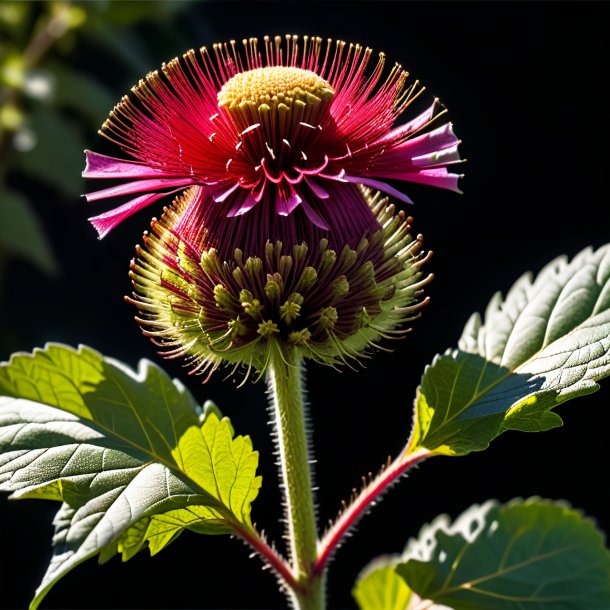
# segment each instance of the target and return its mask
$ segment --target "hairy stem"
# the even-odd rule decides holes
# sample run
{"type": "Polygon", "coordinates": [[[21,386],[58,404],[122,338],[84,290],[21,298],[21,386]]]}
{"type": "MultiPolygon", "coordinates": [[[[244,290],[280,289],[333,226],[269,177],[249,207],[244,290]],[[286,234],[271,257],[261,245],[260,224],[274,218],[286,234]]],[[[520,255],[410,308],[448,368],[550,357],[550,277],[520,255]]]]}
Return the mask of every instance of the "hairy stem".
{"type": "Polygon", "coordinates": [[[403,453],[384,469],[379,475],[363,488],[360,493],[339,517],[321,540],[319,546],[319,555],[314,570],[314,575],[322,574],[332,556],[346,535],[362,517],[375,501],[378,501],[382,494],[415,464],[432,455],[427,449],[420,449],[412,453],[403,453]]]}
{"type": "Polygon", "coordinates": [[[317,532],[311,476],[308,435],[303,386],[303,366],[301,358],[295,352],[281,350],[278,346],[272,353],[267,376],[271,415],[275,428],[279,465],[284,494],[286,529],[286,536],[289,546],[291,563],[294,579],[299,586],[298,590],[293,590],[292,600],[294,608],[300,610],[324,610],[324,586],[322,574],[314,575],[313,569],[317,559],[317,532]]]}

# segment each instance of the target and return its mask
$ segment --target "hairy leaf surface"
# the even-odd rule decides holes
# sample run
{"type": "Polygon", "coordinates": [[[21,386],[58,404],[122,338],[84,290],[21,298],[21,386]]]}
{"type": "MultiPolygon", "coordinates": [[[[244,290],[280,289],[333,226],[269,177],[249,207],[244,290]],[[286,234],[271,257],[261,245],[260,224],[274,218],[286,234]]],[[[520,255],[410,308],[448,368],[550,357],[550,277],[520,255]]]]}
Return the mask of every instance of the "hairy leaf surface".
{"type": "Polygon", "coordinates": [[[595,251],[585,249],[569,263],[563,258],[555,260],[542,270],[534,280],[528,273],[517,281],[504,299],[498,294],[489,302],[483,322],[477,313],[471,317],[464,330],[457,349],[438,356],[425,371],[416,399],[415,423],[409,446],[410,451],[423,447],[438,453],[460,455],[486,448],[491,440],[506,430],[542,431],[561,425],[562,419],[551,409],[566,400],[598,390],[598,381],[610,374],[610,244],[595,251]]]}
{"type": "Polygon", "coordinates": [[[13,491],[13,498],[43,498],[63,501],[55,520],[54,557],[31,605],[35,609],[52,585],[77,564],[99,553],[102,562],[118,551],[127,560],[147,543],[155,554],[186,528],[203,533],[227,533],[237,526],[251,529],[250,508],[261,484],[256,474],[258,456],[247,437],[235,437],[230,422],[211,405],[203,413],[187,390],[150,362],[142,361],[137,372],[86,347],[75,349],[50,344],[43,350],[17,355],[0,367],[0,415],[0,491],[13,491]]]}

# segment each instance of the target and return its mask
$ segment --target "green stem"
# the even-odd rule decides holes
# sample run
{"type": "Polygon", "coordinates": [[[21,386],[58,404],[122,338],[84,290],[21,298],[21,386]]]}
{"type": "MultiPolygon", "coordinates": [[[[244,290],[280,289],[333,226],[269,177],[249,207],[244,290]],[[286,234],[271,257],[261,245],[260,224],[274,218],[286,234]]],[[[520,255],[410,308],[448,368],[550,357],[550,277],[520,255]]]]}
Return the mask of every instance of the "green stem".
{"type": "Polygon", "coordinates": [[[283,350],[277,345],[272,352],[267,378],[271,412],[275,426],[280,474],[283,483],[286,525],[286,536],[290,549],[291,566],[299,589],[292,592],[292,601],[295,610],[324,610],[324,575],[313,576],[313,569],[317,559],[317,532],[310,465],[309,444],[303,385],[303,362],[296,352],[283,350]]]}

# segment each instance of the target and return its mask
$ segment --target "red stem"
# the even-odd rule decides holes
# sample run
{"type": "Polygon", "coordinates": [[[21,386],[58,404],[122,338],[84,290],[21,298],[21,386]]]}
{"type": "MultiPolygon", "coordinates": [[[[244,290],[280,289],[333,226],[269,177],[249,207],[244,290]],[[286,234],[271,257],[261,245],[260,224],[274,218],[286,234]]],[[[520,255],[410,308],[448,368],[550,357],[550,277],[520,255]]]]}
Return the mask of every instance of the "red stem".
{"type": "Polygon", "coordinates": [[[264,540],[256,531],[242,527],[241,524],[232,524],[237,535],[253,548],[255,552],[261,556],[264,561],[285,583],[291,590],[298,591],[302,589],[302,584],[298,583],[295,578],[290,567],[281,555],[264,540]]]}
{"type": "Polygon", "coordinates": [[[318,557],[312,571],[312,577],[322,574],[330,558],[346,534],[357,522],[373,501],[386,491],[398,478],[413,466],[431,455],[428,449],[421,449],[404,457],[399,457],[393,462],[362,490],[358,496],[341,515],[320,541],[318,557]]]}

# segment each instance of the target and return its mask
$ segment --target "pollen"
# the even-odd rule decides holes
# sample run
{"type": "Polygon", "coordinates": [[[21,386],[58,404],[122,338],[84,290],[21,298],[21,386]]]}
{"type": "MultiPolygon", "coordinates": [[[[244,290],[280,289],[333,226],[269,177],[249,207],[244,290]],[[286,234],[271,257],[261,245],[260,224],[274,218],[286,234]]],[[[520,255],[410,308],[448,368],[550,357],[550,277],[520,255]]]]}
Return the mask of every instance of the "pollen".
{"type": "Polygon", "coordinates": [[[226,82],[218,94],[218,105],[231,110],[248,106],[259,108],[264,105],[274,108],[281,104],[290,109],[295,105],[311,105],[316,106],[324,101],[329,102],[334,94],[334,90],[330,84],[312,71],[294,67],[276,66],[270,66],[238,73],[226,82]]]}

